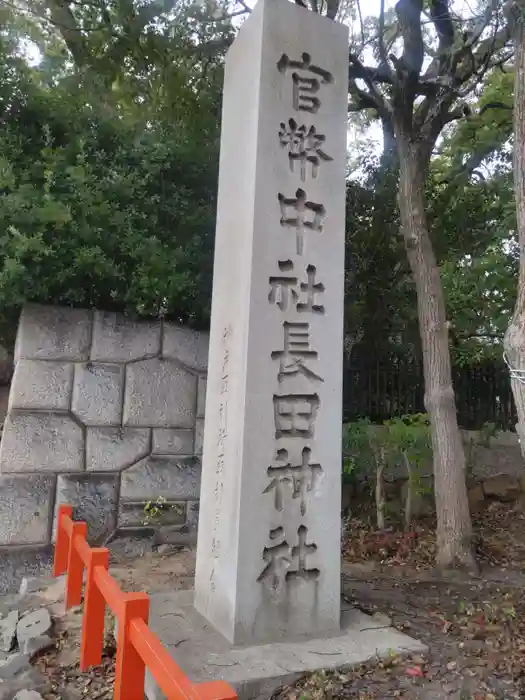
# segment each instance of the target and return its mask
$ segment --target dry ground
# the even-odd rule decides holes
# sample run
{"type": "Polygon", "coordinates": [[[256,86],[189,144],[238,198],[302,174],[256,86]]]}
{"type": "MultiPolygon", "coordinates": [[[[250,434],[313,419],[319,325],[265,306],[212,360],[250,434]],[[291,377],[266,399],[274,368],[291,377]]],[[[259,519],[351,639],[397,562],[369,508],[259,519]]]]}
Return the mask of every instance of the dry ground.
{"type": "MultiPolygon", "coordinates": [[[[396,532],[376,533],[362,520],[352,520],[347,523],[343,549],[344,574],[343,585],[345,596],[366,612],[387,613],[396,627],[426,643],[430,651],[425,657],[391,658],[360,668],[327,675],[317,674],[303,680],[297,687],[283,689],[276,697],[288,700],[305,700],[349,698],[357,700],[386,700],[392,698],[411,700],[525,700],[525,515],[510,505],[494,503],[475,523],[482,574],[478,579],[456,574],[441,577],[432,569],[435,545],[432,522],[419,525],[409,534],[396,532]]],[[[72,611],[62,624],[57,648],[36,661],[52,678],[56,688],[45,700],[104,700],[112,697],[114,647],[108,623],[107,647],[103,666],[82,675],[78,669],[80,613],[72,611]]],[[[111,571],[125,590],[144,590],[151,593],[169,588],[189,588],[192,584],[194,554],[186,549],[152,552],[147,541],[132,541],[113,546],[111,571]]]]}

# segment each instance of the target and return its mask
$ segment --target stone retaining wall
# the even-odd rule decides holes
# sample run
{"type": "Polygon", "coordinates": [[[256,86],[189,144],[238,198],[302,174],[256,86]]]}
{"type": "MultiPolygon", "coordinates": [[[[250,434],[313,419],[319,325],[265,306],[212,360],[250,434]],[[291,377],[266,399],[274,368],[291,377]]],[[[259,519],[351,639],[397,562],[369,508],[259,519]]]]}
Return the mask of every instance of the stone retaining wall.
{"type": "Polygon", "coordinates": [[[208,336],[170,323],[135,321],[116,313],[30,305],[21,314],[15,350],[15,366],[0,451],[0,569],[4,550],[25,547],[47,549],[52,542],[55,514],[59,503],[73,503],[76,517],[89,523],[89,538],[92,543],[102,543],[118,529],[143,527],[145,503],[161,497],[167,501],[160,517],[152,524],[196,530],[199,491],[208,347],[208,336]]]}

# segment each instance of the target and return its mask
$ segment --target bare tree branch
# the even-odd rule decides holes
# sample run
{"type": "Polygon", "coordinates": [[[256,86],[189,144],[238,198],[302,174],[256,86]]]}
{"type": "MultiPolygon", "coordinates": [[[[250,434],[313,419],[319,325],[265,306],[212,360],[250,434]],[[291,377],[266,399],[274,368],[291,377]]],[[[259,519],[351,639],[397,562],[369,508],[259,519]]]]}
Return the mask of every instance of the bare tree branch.
{"type": "Polygon", "coordinates": [[[384,71],[391,75],[391,73],[388,62],[384,37],[385,31],[385,0],[381,0],[378,27],[378,42],[379,48],[380,68],[384,71]]]}
{"type": "Polygon", "coordinates": [[[398,0],[395,7],[396,12],[403,40],[403,52],[399,62],[401,69],[409,72],[411,76],[419,78],[424,58],[424,47],[421,23],[421,15],[423,7],[423,0],[398,0]]]}

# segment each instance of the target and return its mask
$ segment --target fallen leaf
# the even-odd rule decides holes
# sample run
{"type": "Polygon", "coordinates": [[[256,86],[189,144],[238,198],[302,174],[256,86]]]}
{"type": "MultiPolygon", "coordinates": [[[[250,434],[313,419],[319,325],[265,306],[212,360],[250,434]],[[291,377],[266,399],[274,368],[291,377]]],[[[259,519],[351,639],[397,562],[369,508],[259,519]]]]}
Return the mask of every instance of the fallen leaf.
{"type": "Polygon", "coordinates": [[[412,667],[408,667],[406,670],[407,675],[411,676],[412,677],[424,677],[424,674],[420,666],[414,666],[412,667]]]}

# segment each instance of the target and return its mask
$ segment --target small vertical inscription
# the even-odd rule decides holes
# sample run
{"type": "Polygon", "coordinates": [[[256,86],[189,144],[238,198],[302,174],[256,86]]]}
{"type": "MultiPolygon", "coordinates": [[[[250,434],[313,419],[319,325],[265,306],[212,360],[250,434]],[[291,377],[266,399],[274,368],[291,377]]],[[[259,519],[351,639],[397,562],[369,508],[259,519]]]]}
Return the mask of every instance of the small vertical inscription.
{"type": "Polygon", "coordinates": [[[229,385],[230,341],[233,331],[232,326],[228,325],[224,328],[222,336],[222,361],[220,385],[220,393],[219,416],[216,443],[215,484],[214,494],[215,502],[215,510],[213,522],[213,534],[211,548],[211,554],[213,562],[210,576],[211,592],[215,592],[215,562],[220,555],[221,545],[219,530],[224,484],[224,474],[226,442],[228,435],[228,401],[229,385]]]}

